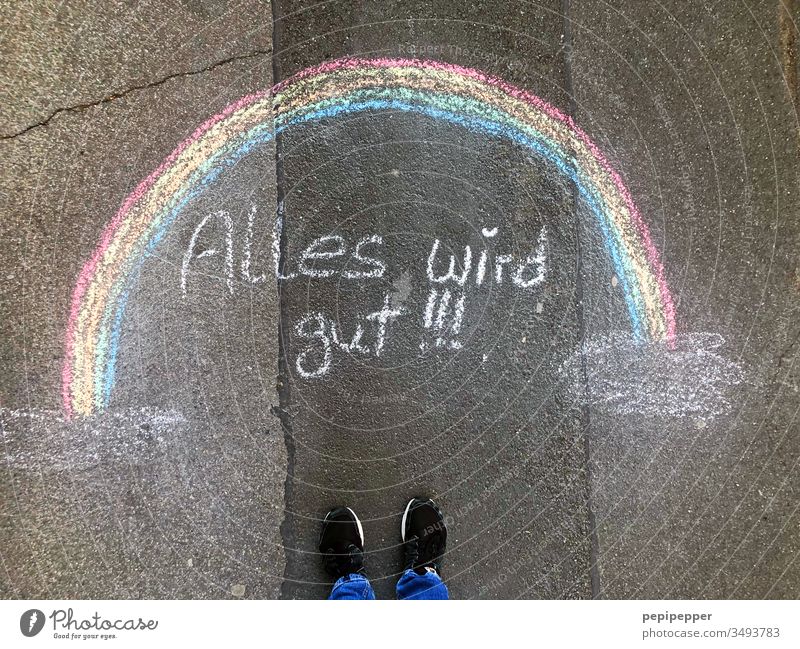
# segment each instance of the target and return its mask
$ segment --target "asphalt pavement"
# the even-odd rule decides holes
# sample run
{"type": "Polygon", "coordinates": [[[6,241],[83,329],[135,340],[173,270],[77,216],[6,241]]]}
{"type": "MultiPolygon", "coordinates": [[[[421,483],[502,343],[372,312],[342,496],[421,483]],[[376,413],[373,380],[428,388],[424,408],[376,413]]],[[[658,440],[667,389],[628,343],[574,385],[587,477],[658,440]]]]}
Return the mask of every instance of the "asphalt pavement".
{"type": "MultiPolygon", "coordinates": [[[[0,402],[4,463],[0,476],[0,595],[7,598],[325,598],[330,586],[315,550],[320,520],[331,506],[348,504],[360,515],[366,538],[366,570],[380,598],[392,598],[401,567],[399,518],[409,497],[432,496],[445,512],[449,533],[443,576],[453,598],[797,598],[800,594],[799,352],[800,134],[794,4],[649,2],[276,2],[190,0],[157,4],[101,3],[69,9],[31,0],[2,8],[0,146],[2,160],[0,402]],[[412,66],[408,86],[366,106],[291,124],[274,136],[268,106],[266,134],[184,206],[174,224],[134,262],[109,403],[69,416],[63,390],[73,294],[83,269],[127,195],[202,124],[234,102],[342,57],[439,62],[412,66]],[[405,110],[424,76],[434,98],[453,89],[437,71],[474,69],[530,92],[557,110],[572,134],[565,164],[449,112],[405,110]],[[612,210],[625,211],[626,189],[650,235],[630,225],[632,267],[612,255],[608,235],[580,184],[595,171],[576,157],[590,138],[616,176],[600,189],[612,210]],[[656,304],[632,316],[640,273],[656,304]],[[662,278],[674,305],[674,333],[662,290],[662,278]]],[[[353,84],[364,63],[286,94],[306,104],[353,84]]],[[[176,176],[212,154],[191,145],[171,168],[176,176]]]]}

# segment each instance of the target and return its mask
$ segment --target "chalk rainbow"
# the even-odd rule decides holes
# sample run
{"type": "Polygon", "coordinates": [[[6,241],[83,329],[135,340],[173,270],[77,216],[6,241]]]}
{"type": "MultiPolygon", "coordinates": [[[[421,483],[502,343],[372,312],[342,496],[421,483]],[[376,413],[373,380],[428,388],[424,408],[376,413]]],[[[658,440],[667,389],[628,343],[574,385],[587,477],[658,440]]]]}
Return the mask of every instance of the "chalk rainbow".
{"type": "Polygon", "coordinates": [[[675,309],[657,249],[624,181],[584,131],[570,117],[533,94],[478,71],[444,63],[423,60],[354,58],[331,61],[302,71],[269,89],[242,98],[202,124],[129,194],[101,234],[99,244],[82,269],[74,289],[67,327],[62,380],[62,398],[67,415],[88,415],[106,408],[113,388],[117,356],[126,303],[141,268],[185,206],[241,158],[285,129],[363,111],[405,111],[456,124],[485,136],[510,140],[552,165],[572,181],[596,222],[616,271],[628,311],[634,339],[672,344],[675,334],[675,309]]]}

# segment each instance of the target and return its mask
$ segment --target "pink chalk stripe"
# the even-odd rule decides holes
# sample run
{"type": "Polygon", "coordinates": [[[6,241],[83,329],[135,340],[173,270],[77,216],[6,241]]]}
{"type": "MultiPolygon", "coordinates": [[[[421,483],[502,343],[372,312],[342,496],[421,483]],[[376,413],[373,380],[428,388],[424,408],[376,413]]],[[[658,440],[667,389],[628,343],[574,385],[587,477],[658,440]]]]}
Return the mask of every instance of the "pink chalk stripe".
{"type": "Polygon", "coordinates": [[[572,117],[565,114],[536,95],[512,85],[500,79],[470,68],[436,61],[395,58],[366,59],[349,58],[327,62],[304,70],[286,80],[275,85],[272,90],[276,94],[296,81],[315,75],[342,69],[361,69],[367,67],[381,68],[394,67],[408,67],[434,69],[474,79],[499,88],[507,94],[535,106],[551,117],[566,125],[590,151],[595,159],[611,178],[627,207],[634,225],[639,234],[648,259],[655,276],[664,309],[667,342],[673,345],[676,331],[674,302],[664,275],[664,269],[657,249],[653,243],[649,230],[619,173],[613,168],[608,160],[584,130],[577,125],[572,117]]]}
{"type": "Polygon", "coordinates": [[[216,124],[238,110],[270,94],[268,89],[244,97],[230,104],[199,126],[189,137],[184,140],[128,195],[114,217],[103,229],[99,243],[91,257],[84,265],[79,275],[73,293],[65,340],[66,353],[62,373],[62,398],[68,419],[74,414],[71,402],[72,363],[74,358],[74,347],[76,327],[82,299],[90,283],[98,263],[108,248],[116,231],[133,205],[154,185],[159,178],[178,157],[185,150],[216,124]]]}
{"type": "Polygon", "coordinates": [[[217,123],[238,110],[266,96],[277,94],[297,81],[316,75],[344,69],[407,67],[437,70],[477,80],[500,89],[508,95],[535,106],[549,116],[567,126],[589,150],[602,168],[608,173],[627,206],[631,219],[639,233],[649,261],[654,272],[663,304],[667,328],[667,340],[672,346],[675,335],[675,316],[673,300],[664,276],[664,271],[658,251],[653,243],[649,232],[625,184],[604,155],[582,129],[576,125],[573,119],[539,97],[499,79],[476,70],[442,62],[395,58],[364,59],[346,58],[320,64],[306,69],[266,90],[243,97],[207,120],[173,150],[169,156],[129,194],[114,217],[103,229],[100,242],[89,261],[83,267],[74,288],[66,335],[66,352],[62,376],[62,397],[68,418],[73,414],[71,388],[76,326],[82,300],[98,265],[131,207],[139,201],[183,151],[217,123]]]}

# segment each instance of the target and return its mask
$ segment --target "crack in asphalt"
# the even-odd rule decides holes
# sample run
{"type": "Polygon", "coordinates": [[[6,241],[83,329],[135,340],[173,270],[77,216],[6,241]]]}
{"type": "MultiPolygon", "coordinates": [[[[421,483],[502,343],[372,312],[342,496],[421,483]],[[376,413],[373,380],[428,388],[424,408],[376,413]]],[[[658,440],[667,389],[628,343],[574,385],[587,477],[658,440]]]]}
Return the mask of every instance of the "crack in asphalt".
{"type": "Polygon", "coordinates": [[[29,125],[14,133],[6,134],[0,134],[0,140],[10,140],[23,135],[34,129],[47,126],[52,120],[60,114],[85,110],[108,103],[127,96],[135,92],[155,88],[175,79],[195,76],[209,72],[228,64],[272,54],[272,48],[268,49],[257,49],[247,53],[234,55],[212,63],[200,69],[174,73],[165,76],[154,81],[129,87],[124,89],[112,92],[99,99],[70,106],[58,108],[54,110],[42,120],[29,125]]]}
{"type": "MultiPolygon", "coordinates": [[[[297,595],[295,582],[291,576],[297,572],[296,564],[304,558],[299,553],[295,535],[293,518],[295,498],[294,486],[296,453],[296,448],[293,432],[290,374],[288,366],[288,300],[284,289],[283,280],[277,279],[277,287],[279,300],[278,335],[278,374],[276,387],[280,406],[276,413],[281,423],[287,456],[286,475],[284,483],[284,518],[279,528],[284,552],[284,571],[280,589],[280,599],[293,599],[297,595]]],[[[285,227],[286,217],[284,210],[284,203],[286,192],[282,156],[282,135],[275,133],[275,166],[276,214],[283,226],[280,231],[278,268],[282,277],[285,266],[288,244],[285,227]]],[[[280,63],[278,56],[282,51],[282,32],[283,6],[276,0],[272,0],[270,4],[272,21],[272,46],[275,53],[272,59],[272,83],[276,84],[283,79],[280,63]]]]}

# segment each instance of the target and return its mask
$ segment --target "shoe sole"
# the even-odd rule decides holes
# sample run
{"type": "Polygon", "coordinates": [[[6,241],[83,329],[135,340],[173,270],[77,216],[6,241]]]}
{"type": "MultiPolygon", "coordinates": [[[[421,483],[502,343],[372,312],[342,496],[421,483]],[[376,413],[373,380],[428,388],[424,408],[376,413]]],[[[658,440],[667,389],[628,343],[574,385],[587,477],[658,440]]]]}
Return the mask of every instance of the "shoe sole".
{"type": "MultiPolygon", "coordinates": [[[[363,528],[360,520],[356,514],[352,509],[348,507],[344,507],[344,509],[347,509],[353,517],[356,523],[358,531],[361,542],[362,548],[364,547],[364,539],[363,528]]],[[[328,512],[325,517],[324,522],[329,520],[329,516],[331,512],[328,512]]]]}

